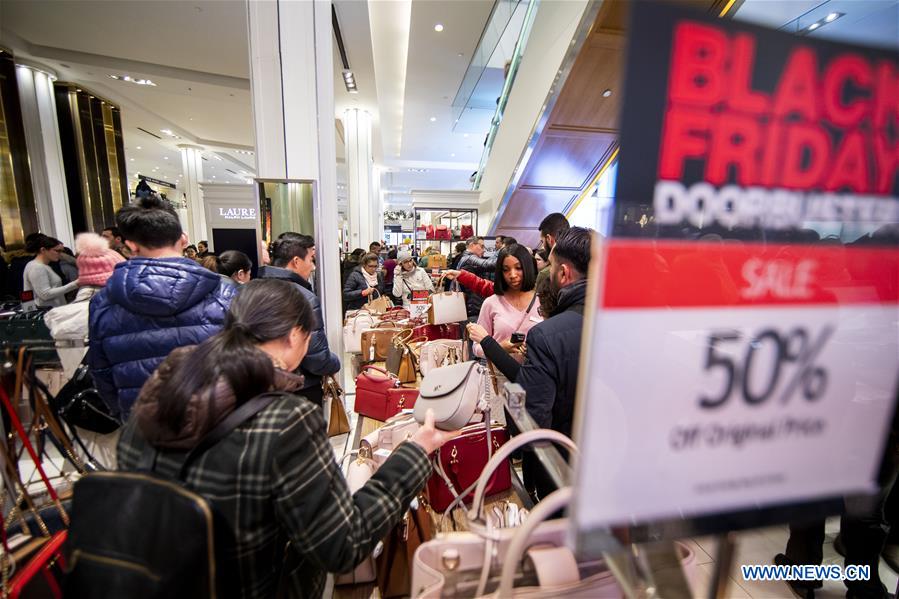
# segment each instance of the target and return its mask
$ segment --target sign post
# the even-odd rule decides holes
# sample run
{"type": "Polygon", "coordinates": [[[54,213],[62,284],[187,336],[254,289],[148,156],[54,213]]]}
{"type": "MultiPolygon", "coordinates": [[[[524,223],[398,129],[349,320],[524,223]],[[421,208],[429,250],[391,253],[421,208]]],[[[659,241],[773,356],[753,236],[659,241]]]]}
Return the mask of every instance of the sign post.
{"type": "Polygon", "coordinates": [[[637,2],[631,20],[614,224],[610,238],[595,248],[592,305],[585,327],[575,440],[582,451],[577,461],[573,522],[577,543],[589,552],[592,532],[612,526],[648,526],[668,537],[734,530],[841,511],[843,496],[875,493],[896,408],[899,348],[899,62],[895,53],[800,37],[732,21],[716,20],[662,3],[637,2]]]}

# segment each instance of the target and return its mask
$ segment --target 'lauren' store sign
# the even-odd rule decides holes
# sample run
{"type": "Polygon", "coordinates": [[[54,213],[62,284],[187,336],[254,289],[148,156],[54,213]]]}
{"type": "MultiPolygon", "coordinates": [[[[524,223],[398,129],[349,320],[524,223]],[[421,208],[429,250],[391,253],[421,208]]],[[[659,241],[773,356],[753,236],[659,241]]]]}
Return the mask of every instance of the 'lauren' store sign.
{"type": "Polygon", "coordinates": [[[250,220],[255,221],[256,217],[256,208],[232,208],[218,207],[218,215],[225,220],[250,220]]]}
{"type": "Polygon", "coordinates": [[[895,231],[899,218],[899,97],[899,62],[895,53],[835,43],[702,16],[663,3],[633,2],[613,232],[595,253],[578,400],[578,461],[573,514],[581,539],[589,543],[589,531],[610,525],[691,522],[693,531],[718,527],[735,528],[788,519],[800,509],[827,513],[845,496],[877,491],[880,469],[895,409],[899,359],[899,255],[895,231]],[[814,229],[843,231],[845,239],[819,241],[814,229]]]}

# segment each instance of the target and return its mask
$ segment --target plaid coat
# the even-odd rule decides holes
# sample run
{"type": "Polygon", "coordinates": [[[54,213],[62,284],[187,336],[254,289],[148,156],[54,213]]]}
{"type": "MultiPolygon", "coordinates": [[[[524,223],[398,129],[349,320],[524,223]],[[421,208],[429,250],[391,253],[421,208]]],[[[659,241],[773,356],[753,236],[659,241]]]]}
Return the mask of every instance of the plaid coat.
{"type": "MultiPolygon", "coordinates": [[[[279,588],[289,597],[322,597],[326,572],[347,572],[364,559],[399,520],[417,493],[421,491],[432,470],[427,454],[412,442],[401,445],[363,488],[351,496],[328,439],[321,409],[299,396],[279,398],[200,457],[189,468],[186,486],[209,499],[235,532],[236,543],[223,568],[239,577],[240,598],[274,598],[279,588]]],[[[120,469],[136,469],[145,443],[133,417],[124,429],[117,449],[120,469]]],[[[159,452],[156,472],[174,477],[186,452],[159,452]]]]}

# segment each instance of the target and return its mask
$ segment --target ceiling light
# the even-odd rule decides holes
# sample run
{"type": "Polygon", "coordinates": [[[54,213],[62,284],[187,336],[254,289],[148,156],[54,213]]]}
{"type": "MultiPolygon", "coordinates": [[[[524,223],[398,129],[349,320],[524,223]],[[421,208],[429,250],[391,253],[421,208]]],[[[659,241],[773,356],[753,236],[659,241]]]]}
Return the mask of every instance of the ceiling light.
{"type": "Polygon", "coordinates": [[[438,23],[434,26],[434,30],[437,32],[441,32],[444,30],[444,26],[442,24],[438,23]]]}
{"type": "Polygon", "coordinates": [[[353,72],[348,69],[344,69],[342,73],[346,88],[349,93],[358,93],[358,91],[353,72]]]}
{"type": "Polygon", "coordinates": [[[167,160],[170,159],[166,156],[162,157],[165,159],[163,160],[167,160]]]}
{"type": "Polygon", "coordinates": [[[430,122],[436,122],[437,118],[433,116],[429,118],[430,122]]]}
{"type": "Polygon", "coordinates": [[[137,151],[138,150],[140,150],[143,148],[140,146],[136,146],[137,151]]]}
{"type": "Polygon", "coordinates": [[[130,162],[131,160],[132,162],[136,160],[134,158],[130,158],[130,162]]]}
{"type": "Polygon", "coordinates": [[[161,129],[160,131],[165,134],[170,136],[174,135],[172,131],[168,129],[161,129]]]}
{"type": "Polygon", "coordinates": [[[112,74],[108,76],[115,80],[133,83],[138,85],[151,86],[156,86],[155,83],[148,79],[133,78],[128,75],[118,75],[112,74]]]}
{"type": "Polygon", "coordinates": [[[470,135],[468,133],[464,133],[463,136],[465,138],[466,138],[470,135]]]}
{"type": "Polygon", "coordinates": [[[831,12],[824,17],[810,24],[798,33],[808,33],[816,30],[823,26],[836,20],[843,16],[846,13],[838,12],[831,12]]]}
{"type": "Polygon", "coordinates": [[[212,178],[216,178],[216,176],[214,175],[212,175],[212,178]]]}
{"type": "Polygon", "coordinates": [[[456,156],[455,153],[450,153],[452,154],[449,156],[454,157],[456,156]]]}
{"type": "Polygon", "coordinates": [[[612,93],[612,90],[610,89],[606,89],[602,92],[602,96],[605,98],[611,97],[612,93]]]}
{"type": "Polygon", "coordinates": [[[216,155],[213,155],[214,158],[220,161],[224,161],[223,160],[220,156],[216,155]]]}

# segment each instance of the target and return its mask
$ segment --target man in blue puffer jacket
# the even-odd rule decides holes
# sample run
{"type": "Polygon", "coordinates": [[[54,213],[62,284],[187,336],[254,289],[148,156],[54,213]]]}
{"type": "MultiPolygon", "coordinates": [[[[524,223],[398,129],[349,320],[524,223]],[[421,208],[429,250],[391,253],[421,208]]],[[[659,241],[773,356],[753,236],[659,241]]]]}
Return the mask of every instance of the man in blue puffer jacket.
{"type": "Polygon", "coordinates": [[[91,301],[89,312],[89,365],[98,391],[113,413],[124,422],[142,386],[170,351],[181,346],[196,344],[220,331],[236,287],[223,282],[222,278],[181,254],[187,240],[175,211],[165,200],[150,196],[123,208],[116,214],[116,223],[134,257],[119,264],[103,289],[91,301]]]}

